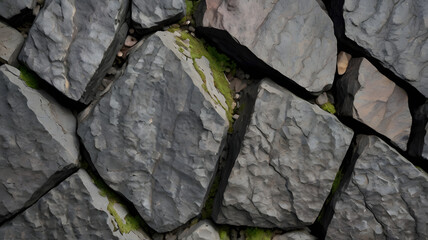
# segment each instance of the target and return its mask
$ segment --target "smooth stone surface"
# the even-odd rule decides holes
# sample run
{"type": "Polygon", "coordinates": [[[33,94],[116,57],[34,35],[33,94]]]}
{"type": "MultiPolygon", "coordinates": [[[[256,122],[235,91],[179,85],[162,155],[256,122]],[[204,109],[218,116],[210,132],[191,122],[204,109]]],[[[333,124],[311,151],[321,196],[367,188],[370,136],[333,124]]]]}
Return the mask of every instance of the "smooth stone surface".
{"type": "Polygon", "coordinates": [[[76,120],[72,113],[60,105],[50,96],[25,85],[24,81],[19,78],[20,72],[16,68],[4,64],[0,68],[0,185],[0,223],[24,207],[28,206],[34,202],[42,195],[77,167],[79,156],[79,145],[76,133],[76,120]]]}
{"type": "Polygon", "coordinates": [[[407,93],[393,82],[383,75],[367,60],[363,58],[351,59],[347,72],[339,79],[337,86],[338,91],[337,98],[338,111],[340,115],[351,116],[355,119],[367,125],[393,141],[401,149],[406,150],[412,123],[412,117],[409,109],[407,93]]]}
{"type": "Polygon", "coordinates": [[[190,228],[186,230],[178,236],[178,239],[183,240],[220,240],[220,238],[219,234],[211,222],[211,221],[207,220],[203,220],[190,228]]]}
{"type": "Polygon", "coordinates": [[[272,240],[316,240],[317,238],[312,235],[305,230],[298,230],[300,231],[296,231],[288,232],[284,234],[273,237],[272,240]]]}
{"type": "Polygon", "coordinates": [[[23,10],[26,8],[31,9],[36,5],[36,1],[34,0],[1,0],[0,3],[0,16],[4,18],[8,19],[18,14],[23,10]]]}
{"type": "Polygon", "coordinates": [[[0,23],[0,62],[9,64],[10,65],[17,66],[17,57],[19,53],[24,42],[24,38],[23,37],[18,31],[13,28],[12,28],[1,22],[0,23]]]}
{"type": "Polygon", "coordinates": [[[184,0],[159,0],[155,1],[151,0],[132,0],[132,20],[137,23],[140,24],[143,29],[147,29],[161,25],[171,21],[178,20],[183,17],[186,11],[186,5],[184,0]]]}
{"type": "Polygon", "coordinates": [[[0,239],[98,239],[102,240],[111,239],[148,240],[149,238],[141,229],[133,230],[128,233],[121,233],[117,230],[116,221],[107,208],[109,201],[106,196],[100,196],[100,189],[97,188],[88,174],[83,170],[79,170],[36,202],[35,204],[13,219],[0,227],[0,239]]]}
{"type": "Polygon", "coordinates": [[[421,172],[397,152],[377,137],[361,135],[357,137],[357,149],[354,157],[358,158],[348,187],[341,195],[336,205],[334,215],[327,232],[327,239],[428,239],[428,176],[425,172],[421,172]]]}
{"type": "MultiPolygon", "coordinates": [[[[225,111],[216,99],[221,99],[218,91],[209,93],[202,88],[203,81],[193,65],[193,60],[180,52],[174,34],[169,32],[158,32],[148,38],[144,42],[130,57],[125,74],[113,83],[111,90],[91,109],[86,110],[80,117],[78,133],[90,155],[91,160],[107,184],[131,201],[147,223],[158,232],[170,231],[180,226],[201,212],[227,134],[228,122],[225,111]]],[[[211,85],[210,78],[206,78],[207,86],[211,85]]],[[[209,76],[208,68],[203,70],[209,76]]]]}
{"type": "Polygon", "coordinates": [[[428,5],[426,1],[422,0],[390,0],[386,1],[380,0],[345,0],[343,8],[343,12],[345,23],[345,35],[352,40],[365,49],[374,57],[380,61],[384,66],[392,71],[401,78],[406,80],[428,98],[428,5]]]}
{"type": "Polygon", "coordinates": [[[309,91],[316,93],[331,87],[333,82],[336,68],[336,62],[337,46],[333,28],[333,24],[327,14],[315,0],[302,0],[298,1],[290,0],[275,1],[255,0],[245,1],[219,0],[206,0],[206,10],[203,14],[202,26],[215,28],[228,31],[240,44],[245,46],[264,62],[309,91]]]}
{"type": "Polygon", "coordinates": [[[101,84],[102,79],[112,64],[118,51],[125,40],[128,27],[125,21],[130,1],[124,0],[107,1],[101,8],[99,0],[74,1],[52,0],[46,2],[35,21],[30,30],[29,35],[19,56],[19,60],[21,61],[42,78],[68,97],[74,100],[79,100],[84,103],[89,103],[101,84]]]}
{"type": "MultiPolygon", "coordinates": [[[[269,80],[263,80],[254,95],[255,101],[254,109],[247,107],[241,119],[249,119],[249,125],[242,126],[235,124],[236,132],[232,142],[236,143],[242,142],[240,146],[230,147],[231,155],[234,155],[233,151],[239,151],[229,177],[221,185],[226,184],[224,194],[217,195],[216,204],[212,215],[217,224],[228,224],[240,226],[249,226],[287,229],[308,226],[315,221],[331,188],[337,172],[350,144],[353,134],[352,130],[341,124],[335,116],[324,111],[320,108],[301,99],[269,80]],[[241,131],[245,132],[244,136],[240,137],[241,131]]],[[[233,163],[234,159],[228,159],[228,162],[233,163]]],[[[252,105],[246,100],[246,106],[252,105]]]]}

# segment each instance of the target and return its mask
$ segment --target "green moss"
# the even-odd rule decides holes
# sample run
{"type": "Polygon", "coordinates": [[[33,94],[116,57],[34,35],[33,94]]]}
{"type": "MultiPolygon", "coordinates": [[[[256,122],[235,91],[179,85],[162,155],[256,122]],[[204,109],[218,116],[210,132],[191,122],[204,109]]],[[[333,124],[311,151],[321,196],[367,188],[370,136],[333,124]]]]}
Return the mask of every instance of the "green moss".
{"type": "Polygon", "coordinates": [[[333,195],[336,191],[337,191],[340,183],[343,178],[344,175],[341,169],[339,169],[338,173],[337,173],[333,183],[331,191],[333,195]]]}
{"type": "Polygon", "coordinates": [[[180,46],[179,51],[180,53],[184,53],[184,49],[181,47],[180,46]]]}
{"type": "MultiPolygon", "coordinates": [[[[233,101],[232,92],[229,86],[229,83],[224,74],[225,69],[228,68],[235,69],[236,65],[225,55],[218,52],[215,48],[208,45],[201,40],[197,39],[190,34],[183,31],[180,38],[183,41],[189,38],[190,46],[189,44],[190,52],[191,56],[193,60],[195,68],[202,77],[200,69],[197,66],[195,59],[199,59],[203,56],[208,59],[213,76],[215,86],[219,91],[225,97],[227,106],[226,113],[231,127],[233,122],[232,115],[232,105],[233,101]]],[[[175,31],[173,28],[171,31],[175,31]]]]}
{"type": "Polygon", "coordinates": [[[214,179],[213,184],[212,182],[211,188],[203,209],[202,210],[202,219],[206,219],[211,217],[214,203],[214,199],[219,187],[220,179],[220,174],[217,174],[214,179]]]}
{"type": "Polygon", "coordinates": [[[226,228],[220,228],[219,230],[219,234],[220,240],[230,240],[228,233],[228,229],[226,228]]]}
{"type": "Polygon", "coordinates": [[[271,230],[256,228],[248,228],[245,230],[246,240],[271,240],[273,233],[271,230]]]}
{"type": "Polygon", "coordinates": [[[324,104],[320,107],[324,110],[332,114],[335,114],[336,112],[335,106],[332,103],[328,102],[324,104]]]}
{"type": "Polygon", "coordinates": [[[194,25],[193,15],[195,10],[196,10],[198,5],[200,2],[200,0],[196,1],[188,0],[185,1],[186,7],[186,16],[182,18],[179,22],[179,24],[182,24],[188,20],[191,21],[191,24],[194,25]]]}
{"type": "Polygon", "coordinates": [[[34,89],[39,89],[40,87],[40,78],[33,72],[29,69],[24,66],[21,65],[18,67],[21,73],[20,72],[20,77],[26,84],[28,86],[34,89]]]}

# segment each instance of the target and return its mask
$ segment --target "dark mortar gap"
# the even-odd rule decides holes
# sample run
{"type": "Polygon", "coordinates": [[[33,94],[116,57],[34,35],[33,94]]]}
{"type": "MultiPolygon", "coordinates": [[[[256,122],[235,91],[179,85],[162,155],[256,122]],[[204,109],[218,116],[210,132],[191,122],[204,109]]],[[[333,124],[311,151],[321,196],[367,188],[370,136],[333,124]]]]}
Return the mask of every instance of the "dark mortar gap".
{"type": "Polygon", "coordinates": [[[68,166],[59,171],[55,172],[46,182],[48,182],[40,188],[34,192],[30,199],[24,205],[21,209],[15,212],[9,214],[0,218],[0,226],[1,226],[6,223],[13,220],[14,218],[35,204],[35,203],[52,189],[56,187],[66,179],[79,170],[77,169],[79,168],[72,166],[68,166]]]}
{"type": "Polygon", "coordinates": [[[315,236],[319,239],[325,239],[326,234],[329,226],[333,217],[335,205],[341,194],[347,187],[352,177],[353,170],[357,159],[359,157],[356,153],[357,146],[356,139],[357,134],[354,134],[353,138],[345,156],[337,174],[329,195],[325,201],[323,206],[316,221],[310,226],[311,234],[315,236]]]}
{"type": "Polygon", "coordinates": [[[428,122],[428,103],[421,108],[421,109],[416,111],[413,115],[411,132],[407,146],[409,155],[413,157],[418,157],[422,158],[422,154],[424,146],[424,140],[426,133],[425,127],[428,122]]]}
{"type": "Polygon", "coordinates": [[[0,21],[5,23],[10,26],[16,29],[22,33],[28,34],[28,31],[31,27],[36,17],[33,14],[33,10],[26,8],[25,8],[17,15],[16,15],[9,19],[6,19],[0,16],[0,21]]]}
{"type": "Polygon", "coordinates": [[[163,29],[165,27],[172,24],[179,22],[185,15],[183,14],[177,14],[177,15],[173,17],[166,20],[160,22],[156,24],[156,26],[149,28],[142,28],[140,24],[132,20],[131,19],[131,24],[130,26],[135,30],[134,37],[135,35],[137,39],[140,39],[146,35],[148,35],[156,32],[163,29]]]}
{"type": "Polygon", "coordinates": [[[114,193],[115,197],[119,199],[118,203],[125,205],[128,211],[131,216],[138,216],[144,224],[140,224],[140,226],[146,234],[147,234],[151,237],[157,232],[150,227],[144,220],[140,215],[133,203],[120,193],[114,190],[108,186],[103,179],[99,174],[96,169],[92,162],[90,161],[90,157],[89,153],[86,149],[79,135],[78,137],[80,145],[80,155],[81,153],[80,167],[84,169],[90,176],[94,182],[97,181],[101,183],[108,191],[114,193]]]}
{"type": "Polygon", "coordinates": [[[246,47],[238,43],[227,31],[206,27],[196,27],[196,34],[215,47],[223,53],[235,61],[240,68],[251,75],[251,78],[256,79],[269,78],[279,85],[287,89],[296,95],[306,100],[312,100],[316,97],[295,82],[281,74],[281,73],[268,65],[254,54],[246,47]]]}

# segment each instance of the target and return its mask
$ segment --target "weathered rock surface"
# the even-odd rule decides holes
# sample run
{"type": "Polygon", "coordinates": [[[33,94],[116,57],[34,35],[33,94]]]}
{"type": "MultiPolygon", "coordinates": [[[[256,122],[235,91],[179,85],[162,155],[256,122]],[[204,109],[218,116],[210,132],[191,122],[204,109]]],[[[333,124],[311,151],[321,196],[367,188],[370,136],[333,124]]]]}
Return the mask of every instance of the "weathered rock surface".
{"type": "Polygon", "coordinates": [[[0,62],[15,66],[17,65],[17,57],[19,53],[24,42],[24,39],[22,35],[16,30],[0,22],[0,62]]]}
{"type": "Polygon", "coordinates": [[[392,71],[400,77],[407,80],[423,94],[428,97],[428,5],[426,1],[416,0],[398,0],[394,1],[368,0],[345,0],[343,8],[343,12],[345,23],[345,35],[352,40],[365,49],[374,57],[381,61],[384,66],[392,71]]]}
{"type": "Polygon", "coordinates": [[[36,0],[1,0],[0,3],[0,16],[5,18],[8,19],[18,14],[23,10],[26,8],[31,9],[36,6],[36,0]]]}
{"type": "MultiPolygon", "coordinates": [[[[81,117],[78,131],[94,165],[107,184],[133,202],[136,208],[147,223],[158,232],[170,231],[198,215],[202,207],[219,158],[228,129],[228,122],[225,111],[217,101],[223,96],[219,93],[209,93],[202,87],[204,83],[193,65],[192,59],[180,52],[174,34],[169,32],[158,32],[151,36],[130,56],[128,66],[124,75],[113,83],[112,90],[102,98],[92,111],[86,111],[81,117]]],[[[212,80],[206,77],[207,90],[212,80]]],[[[209,69],[204,69],[205,75],[210,76],[209,69]]]]}
{"type": "Polygon", "coordinates": [[[7,239],[101,239],[134,239],[145,240],[150,238],[140,229],[135,229],[127,233],[121,233],[117,229],[116,219],[110,214],[107,208],[109,201],[106,196],[100,196],[100,190],[95,186],[90,177],[84,170],[81,170],[71,176],[40,199],[35,204],[13,219],[0,227],[0,239],[7,239]]]}
{"type": "Polygon", "coordinates": [[[101,8],[98,0],[74,1],[51,0],[46,2],[30,30],[29,35],[19,56],[19,60],[68,97],[86,103],[90,102],[98,89],[105,74],[111,66],[119,49],[125,40],[128,27],[124,21],[129,7],[129,0],[107,1],[101,8]]]}
{"type": "Polygon", "coordinates": [[[390,139],[403,150],[407,150],[407,142],[409,138],[412,122],[412,118],[409,110],[407,93],[393,82],[383,75],[367,60],[363,58],[354,58],[350,61],[347,72],[339,79],[337,86],[338,109],[339,115],[350,116],[367,125],[390,139]]]}
{"type": "MultiPolygon", "coordinates": [[[[237,131],[245,130],[245,136],[239,139],[234,138],[233,142],[242,142],[240,148],[236,146],[230,151],[239,151],[239,154],[229,154],[237,157],[230,175],[222,185],[226,184],[224,194],[217,195],[213,218],[217,223],[226,224],[265,227],[291,228],[307,226],[315,221],[331,188],[337,172],[345,155],[353,135],[353,131],[340,123],[336,117],[301,99],[269,80],[264,80],[259,86],[256,95],[254,109],[245,108],[243,118],[250,118],[248,127],[234,126],[237,131]]],[[[229,160],[232,164],[234,159],[229,160]]]]}
{"type": "Polygon", "coordinates": [[[215,28],[228,31],[233,37],[250,50],[260,59],[310,92],[319,92],[331,86],[335,75],[337,50],[332,21],[316,1],[311,0],[295,1],[290,0],[276,1],[253,0],[244,2],[228,0],[206,0],[206,10],[203,14],[201,26],[215,28]]]}
{"type": "Polygon", "coordinates": [[[186,9],[186,5],[184,0],[162,0],[158,1],[148,0],[132,0],[132,20],[137,23],[140,24],[143,29],[147,29],[165,24],[173,21],[178,20],[184,16],[186,9]]]}
{"type": "Polygon", "coordinates": [[[206,220],[205,220],[198,223],[185,231],[181,234],[179,235],[178,239],[183,240],[220,240],[220,238],[219,234],[210,221],[206,220]]]}
{"type": "Polygon", "coordinates": [[[305,230],[301,230],[297,231],[294,231],[286,233],[282,235],[275,236],[272,240],[316,240],[317,238],[312,235],[305,230]]]}
{"type": "Polygon", "coordinates": [[[0,135],[0,223],[18,211],[34,202],[43,194],[65,177],[77,166],[79,155],[79,146],[76,134],[76,120],[71,112],[62,107],[52,98],[48,95],[30,88],[19,77],[20,71],[8,65],[2,65],[0,69],[0,124],[1,128],[0,135]]]}
{"type": "Polygon", "coordinates": [[[428,159],[428,133],[427,135],[428,129],[428,102],[427,102],[421,106],[414,112],[412,116],[413,120],[412,125],[412,132],[410,140],[409,138],[408,151],[409,155],[415,157],[428,159]]]}
{"type": "Polygon", "coordinates": [[[327,232],[327,239],[426,239],[428,235],[428,175],[420,171],[380,139],[374,136],[357,136],[357,142],[358,146],[354,157],[358,158],[348,187],[341,195],[336,205],[334,215],[327,232]]]}

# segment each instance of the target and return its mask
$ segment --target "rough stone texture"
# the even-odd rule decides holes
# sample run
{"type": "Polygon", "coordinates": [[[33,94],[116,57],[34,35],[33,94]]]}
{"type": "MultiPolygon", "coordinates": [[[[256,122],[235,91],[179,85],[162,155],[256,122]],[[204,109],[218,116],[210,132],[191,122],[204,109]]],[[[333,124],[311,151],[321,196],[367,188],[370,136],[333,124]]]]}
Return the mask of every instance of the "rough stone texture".
{"type": "Polygon", "coordinates": [[[428,175],[420,171],[380,139],[374,136],[357,136],[356,163],[349,186],[341,195],[336,205],[334,215],[327,232],[327,239],[428,239],[428,175]]]}
{"type": "Polygon", "coordinates": [[[294,231],[286,233],[282,235],[275,236],[272,240],[316,240],[317,238],[312,235],[305,230],[302,230],[298,231],[294,231]]]}
{"type": "Polygon", "coordinates": [[[291,0],[276,1],[254,0],[247,1],[219,0],[206,0],[206,11],[203,16],[202,26],[211,27],[228,31],[233,37],[250,50],[260,59],[284,75],[311,92],[320,92],[324,89],[330,87],[333,82],[336,68],[336,58],[337,50],[332,21],[316,1],[310,0],[295,1],[291,0]]]}
{"type": "Polygon", "coordinates": [[[184,16],[186,9],[186,5],[184,0],[160,0],[156,1],[150,0],[132,0],[132,20],[137,23],[140,24],[143,29],[147,29],[161,25],[171,21],[178,20],[184,16]]]}
{"type": "Polygon", "coordinates": [[[338,111],[340,115],[351,116],[355,119],[367,125],[390,139],[402,149],[406,151],[412,123],[412,118],[409,110],[407,93],[393,82],[383,75],[367,60],[363,58],[357,58],[350,61],[347,72],[340,78],[337,85],[338,111]]]}
{"type": "Polygon", "coordinates": [[[109,239],[120,239],[145,240],[150,238],[140,229],[121,234],[116,228],[114,217],[109,214],[107,207],[109,203],[107,197],[100,196],[100,190],[95,186],[90,177],[84,170],[80,170],[53,189],[40,199],[33,205],[15,218],[0,227],[0,239],[7,239],[98,239],[102,240],[109,239]]]}
{"type": "Polygon", "coordinates": [[[220,238],[219,234],[210,221],[206,220],[204,220],[193,226],[185,231],[181,234],[179,235],[178,239],[183,240],[220,240],[220,238]]]}
{"type": "MultiPolygon", "coordinates": [[[[353,132],[338,121],[336,117],[301,99],[284,89],[269,80],[264,80],[259,86],[252,116],[245,116],[253,110],[246,107],[243,117],[250,117],[249,124],[242,139],[234,139],[233,143],[242,141],[241,147],[237,147],[239,152],[226,184],[223,196],[218,195],[214,212],[213,216],[216,223],[262,227],[292,228],[310,225],[315,221],[331,188],[337,172],[353,136],[353,132]]],[[[235,124],[234,128],[245,129],[235,124]]],[[[233,163],[233,159],[227,160],[233,163]]]]}
{"type": "Polygon", "coordinates": [[[0,16],[5,18],[8,19],[20,13],[20,12],[26,8],[31,9],[36,5],[36,0],[1,0],[0,3],[0,16]]]}
{"type": "Polygon", "coordinates": [[[129,5],[129,1],[123,0],[107,1],[101,8],[98,0],[77,1],[51,0],[46,2],[30,30],[29,35],[19,56],[19,60],[23,62],[43,79],[48,82],[71,99],[88,103],[98,89],[102,79],[112,64],[116,54],[125,40],[128,27],[125,20],[129,5]]]}
{"type": "Polygon", "coordinates": [[[17,65],[17,57],[20,51],[23,44],[24,40],[23,36],[17,31],[14,29],[0,22],[0,62],[15,66],[17,65]]]}
{"type": "Polygon", "coordinates": [[[365,49],[374,57],[381,61],[384,66],[392,71],[400,77],[407,80],[422,93],[427,97],[428,95],[428,5],[426,1],[422,0],[390,0],[386,1],[378,0],[345,0],[343,11],[345,23],[345,35],[352,40],[365,49]]]}
{"type": "Polygon", "coordinates": [[[0,69],[0,176],[0,223],[22,208],[27,206],[34,202],[43,194],[65,177],[77,166],[79,155],[79,146],[76,134],[76,120],[71,112],[61,106],[52,98],[48,95],[30,88],[19,78],[20,71],[8,65],[2,65],[0,69]]]}
{"type": "MultiPolygon", "coordinates": [[[[208,93],[202,88],[203,81],[193,65],[193,61],[180,52],[174,34],[169,32],[158,32],[148,38],[130,57],[126,72],[121,78],[114,82],[111,91],[104,96],[92,111],[85,111],[81,118],[78,131],[95,167],[108,185],[120,192],[133,203],[146,222],[158,232],[170,231],[183,224],[199,213],[202,207],[219,158],[228,129],[228,123],[225,111],[214,99],[219,99],[220,93],[208,93]]],[[[213,74],[206,72],[206,76],[213,74]]]]}

